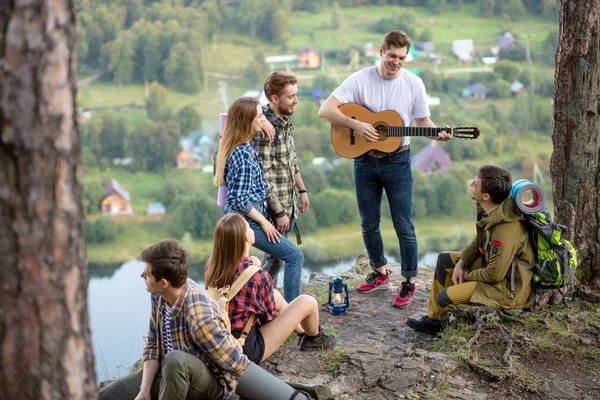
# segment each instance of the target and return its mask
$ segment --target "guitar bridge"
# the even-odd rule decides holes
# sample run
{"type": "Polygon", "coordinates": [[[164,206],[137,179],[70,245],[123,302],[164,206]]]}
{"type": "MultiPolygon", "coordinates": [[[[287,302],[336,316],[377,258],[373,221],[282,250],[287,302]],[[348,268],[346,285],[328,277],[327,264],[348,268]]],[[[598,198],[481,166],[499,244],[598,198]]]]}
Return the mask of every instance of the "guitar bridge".
{"type": "MultiPolygon", "coordinates": [[[[350,129],[350,143],[351,145],[355,145],[355,134],[354,129],[350,129]]],[[[354,116],[350,118],[352,118],[352,119],[356,119],[355,118],[354,116]]]]}

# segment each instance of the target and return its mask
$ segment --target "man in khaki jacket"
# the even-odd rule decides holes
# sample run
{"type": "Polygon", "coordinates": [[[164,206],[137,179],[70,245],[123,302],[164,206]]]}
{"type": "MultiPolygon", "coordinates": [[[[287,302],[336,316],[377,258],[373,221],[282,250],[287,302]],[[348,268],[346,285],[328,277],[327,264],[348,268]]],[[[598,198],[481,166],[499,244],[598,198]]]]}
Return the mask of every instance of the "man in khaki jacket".
{"type": "Polygon", "coordinates": [[[509,193],[512,185],[510,172],[495,166],[487,165],[482,167],[471,183],[472,197],[477,203],[478,215],[476,226],[477,236],[469,246],[461,252],[443,252],[438,257],[430,297],[427,315],[417,319],[409,319],[406,324],[415,330],[435,334],[442,330],[449,313],[457,304],[474,303],[505,309],[518,309],[530,307],[533,303],[532,273],[513,260],[517,256],[532,265],[534,261],[534,253],[524,226],[521,220],[522,216],[509,193]]]}

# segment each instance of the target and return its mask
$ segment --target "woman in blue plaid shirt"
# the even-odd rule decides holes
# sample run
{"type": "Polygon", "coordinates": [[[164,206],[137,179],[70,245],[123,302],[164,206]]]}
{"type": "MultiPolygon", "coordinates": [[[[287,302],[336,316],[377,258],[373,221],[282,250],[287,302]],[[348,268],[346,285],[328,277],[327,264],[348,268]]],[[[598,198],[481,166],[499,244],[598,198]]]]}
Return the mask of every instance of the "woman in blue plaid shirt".
{"type": "Polygon", "coordinates": [[[301,275],[304,257],[300,249],[280,233],[265,216],[266,206],[266,186],[260,158],[252,140],[255,132],[260,131],[264,116],[259,102],[249,97],[242,97],[233,102],[228,111],[227,120],[216,160],[216,168],[214,181],[217,186],[225,186],[226,192],[226,204],[223,210],[223,215],[235,212],[243,214],[255,235],[254,247],[283,260],[286,264],[284,275],[284,296],[286,301],[290,302],[300,295],[301,275]]]}

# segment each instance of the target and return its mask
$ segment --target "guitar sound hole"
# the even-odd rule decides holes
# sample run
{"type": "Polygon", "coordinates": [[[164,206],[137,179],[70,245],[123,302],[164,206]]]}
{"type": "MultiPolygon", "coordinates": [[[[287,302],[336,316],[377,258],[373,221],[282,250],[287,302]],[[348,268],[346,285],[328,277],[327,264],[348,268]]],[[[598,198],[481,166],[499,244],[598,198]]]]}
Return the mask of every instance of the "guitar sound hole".
{"type": "Polygon", "coordinates": [[[379,141],[383,141],[387,139],[387,127],[388,126],[379,124],[375,126],[379,136],[379,141]]]}

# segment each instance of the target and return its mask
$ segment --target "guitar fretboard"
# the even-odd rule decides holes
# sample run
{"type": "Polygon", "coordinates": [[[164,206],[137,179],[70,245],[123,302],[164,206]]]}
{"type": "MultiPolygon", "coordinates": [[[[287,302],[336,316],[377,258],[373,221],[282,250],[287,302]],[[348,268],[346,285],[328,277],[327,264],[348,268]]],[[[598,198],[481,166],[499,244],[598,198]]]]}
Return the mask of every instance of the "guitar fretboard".
{"type": "Polygon", "coordinates": [[[411,127],[387,126],[385,136],[392,137],[410,136],[425,137],[436,137],[441,132],[447,128],[434,127],[411,127]]]}

